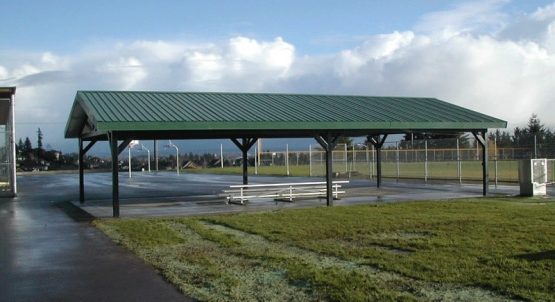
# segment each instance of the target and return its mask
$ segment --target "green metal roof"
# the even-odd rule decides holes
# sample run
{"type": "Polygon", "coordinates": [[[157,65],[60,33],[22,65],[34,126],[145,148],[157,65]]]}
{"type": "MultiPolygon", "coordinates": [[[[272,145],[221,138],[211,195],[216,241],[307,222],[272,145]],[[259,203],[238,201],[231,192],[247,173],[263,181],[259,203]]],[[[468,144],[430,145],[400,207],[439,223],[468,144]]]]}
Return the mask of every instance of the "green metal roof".
{"type": "Polygon", "coordinates": [[[467,131],[507,127],[505,121],[458,106],[433,98],[348,96],[340,95],[271,94],[253,93],[164,92],[118,91],[78,91],[66,126],[65,138],[73,138],[100,135],[113,131],[117,132],[142,131],[282,131],[335,131],[348,134],[354,131],[363,131],[389,133],[412,131],[431,131],[436,130],[467,131]]]}

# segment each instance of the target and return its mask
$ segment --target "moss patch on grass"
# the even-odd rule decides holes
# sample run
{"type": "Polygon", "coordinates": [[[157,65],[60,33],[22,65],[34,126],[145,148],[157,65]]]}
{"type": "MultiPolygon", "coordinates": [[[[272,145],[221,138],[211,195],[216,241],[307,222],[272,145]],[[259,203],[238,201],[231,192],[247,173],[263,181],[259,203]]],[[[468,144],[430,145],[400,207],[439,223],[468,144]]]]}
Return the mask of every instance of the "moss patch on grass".
{"type": "Polygon", "coordinates": [[[416,202],[382,205],[368,205],[288,210],[259,213],[152,219],[110,219],[94,221],[100,229],[153,265],[170,281],[187,294],[201,300],[323,300],[354,301],[383,300],[484,300],[494,301],[519,300],[555,300],[555,201],[548,199],[518,198],[481,198],[468,200],[416,202]]]}

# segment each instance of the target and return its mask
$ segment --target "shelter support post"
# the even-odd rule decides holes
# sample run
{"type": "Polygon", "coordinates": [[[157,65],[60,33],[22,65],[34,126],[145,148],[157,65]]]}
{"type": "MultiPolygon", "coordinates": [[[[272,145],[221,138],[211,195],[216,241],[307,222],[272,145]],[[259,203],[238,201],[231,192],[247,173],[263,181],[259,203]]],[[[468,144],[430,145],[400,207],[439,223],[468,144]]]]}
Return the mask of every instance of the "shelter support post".
{"type": "Polygon", "coordinates": [[[481,145],[482,149],[482,159],[483,189],[483,196],[487,196],[489,192],[489,178],[488,155],[488,145],[486,139],[487,135],[486,137],[487,130],[484,130],[480,132],[472,132],[472,133],[476,139],[477,142],[481,145]]]}
{"type": "Polygon", "coordinates": [[[315,139],[321,146],[325,150],[326,158],[326,202],[327,206],[333,206],[333,200],[332,181],[333,183],[332,174],[333,169],[332,162],[332,157],[333,159],[332,152],[336,145],[337,139],[340,137],[337,135],[331,135],[329,132],[324,135],[316,136],[315,139]]]}
{"type": "Polygon", "coordinates": [[[375,153],[376,159],[376,170],[377,188],[381,188],[382,178],[382,174],[381,153],[381,149],[387,137],[387,134],[383,135],[370,135],[367,137],[367,141],[371,143],[374,147],[376,151],[375,153]]]}
{"type": "Polygon", "coordinates": [[[84,188],[84,159],[85,155],[92,147],[96,142],[96,140],[92,140],[87,146],[83,148],[83,139],[79,137],[79,151],[78,155],[79,177],[79,197],[80,203],[84,203],[85,199],[84,188]]]}
{"type": "Polygon", "coordinates": [[[257,139],[258,138],[242,138],[240,143],[236,138],[231,138],[232,142],[242,151],[242,168],[243,180],[243,184],[246,185],[248,184],[248,152],[251,147],[256,143],[257,139]]]}
{"type": "Polygon", "coordinates": [[[84,195],[84,159],[83,142],[82,138],[78,138],[78,145],[79,151],[78,156],[79,180],[79,199],[80,203],[84,203],[85,198],[84,195]]]}
{"type": "Polygon", "coordinates": [[[115,133],[108,133],[108,139],[110,147],[112,159],[112,190],[113,212],[113,217],[119,217],[119,173],[119,166],[118,157],[121,152],[125,149],[132,140],[132,138],[128,138],[123,141],[119,146],[118,141],[115,133]]]}
{"type": "Polygon", "coordinates": [[[113,134],[109,136],[109,141],[112,160],[112,190],[113,212],[113,217],[119,217],[119,181],[118,174],[119,170],[118,159],[119,152],[118,151],[118,146],[117,139],[113,134]]]}

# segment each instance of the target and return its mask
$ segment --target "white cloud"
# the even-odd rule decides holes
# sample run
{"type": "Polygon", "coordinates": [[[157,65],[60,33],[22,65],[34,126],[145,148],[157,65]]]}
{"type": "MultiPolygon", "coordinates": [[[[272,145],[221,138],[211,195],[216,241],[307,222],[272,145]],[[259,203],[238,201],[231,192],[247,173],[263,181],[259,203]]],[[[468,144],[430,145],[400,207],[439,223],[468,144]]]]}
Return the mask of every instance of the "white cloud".
{"type": "Polygon", "coordinates": [[[100,74],[105,75],[112,79],[116,80],[115,86],[123,90],[130,90],[139,88],[140,82],[146,78],[148,74],[140,60],[134,57],[121,57],[113,62],[108,62],[94,71],[100,74]]]}
{"type": "Polygon", "coordinates": [[[509,0],[477,0],[479,1],[464,2],[457,5],[451,9],[429,13],[424,15],[415,27],[418,32],[423,32],[427,34],[433,33],[435,35],[440,35],[445,37],[449,37],[466,32],[482,31],[486,30],[491,32],[498,30],[503,27],[508,16],[499,9],[509,0]]]}
{"type": "Polygon", "coordinates": [[[76,89],[143,90],[244,91],[323,93],[436,97],[507,120],[510,128],[525,123],[530,114],[537,113],[549,127],[555,127],[555,111],[553,99],[555,92],[555,5],[545,7],[510,21],[500,10],[504,1],[487,1],[483,3],[473,2],[457,6],[453,10],[426,15],[413,30],[399,31],[369,37],[356,47],[323,56],[299,55],[295,52],[295,46],[280,37],[267,41],[238,36],[227,40],[204,43],[181,41],[137,41],[98,48],[68,55],[49,52],[34,54],[19,54],[8,59],[3,54],[0,70],[0,85],[17,85],[17,120],[34,123],[18,125],[18,137],[34,136],[37,126],[45,129],[45,141],[56,147],[69,143],[61,137],[76,89]],[[527,30],[517,31],[517,25],[523,25],[527,30]]]}
{"type": "Polygon", "coordinates": [[[531,17],[536,20],[540,21],[548,19],[552,19],[555,18],[555,3],[553,3],[553,4],[538,8],[535,12],[531,14],[531,17]]]}

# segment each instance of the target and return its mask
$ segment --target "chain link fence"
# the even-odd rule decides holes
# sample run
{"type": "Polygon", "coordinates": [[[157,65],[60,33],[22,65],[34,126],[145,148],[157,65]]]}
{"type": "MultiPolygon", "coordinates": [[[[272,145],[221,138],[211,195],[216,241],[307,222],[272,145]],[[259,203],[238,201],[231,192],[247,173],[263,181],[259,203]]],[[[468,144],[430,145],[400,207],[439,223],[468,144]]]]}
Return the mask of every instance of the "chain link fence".
{"type": "MultiPolygon", "coordinates": [[[[457,182],[470,181],[478,181],[482,179],[482,153],[481,148],[474,139],[464,138],[460,139],[420,140],[385,143],[382,148],[382,177],[393,179],[450,180],[457,182]]],[[[256,173],[264,174],[268,171],[275,175],[308,176],[325,176],[325,153],[318,144],[312,144],[305,150],[266,152],[256,152],[251,154],[252,162],[256,173]]],[[[500,147],[495,140],[488,140],[489,177],[492,182],[518,182],[518,160],[532,158],[555,158],[555,145],[545,144],[521,145],[506,147],[500,147]]],[[[376,178],[376,150],[371,146],[348,146],[340,143],[333,151],[333,172],[337,178],[376,178]]],[[[548,169],[548,180],[553,183],[555,178],[555,162],[550,159],[548,169]]]]}

